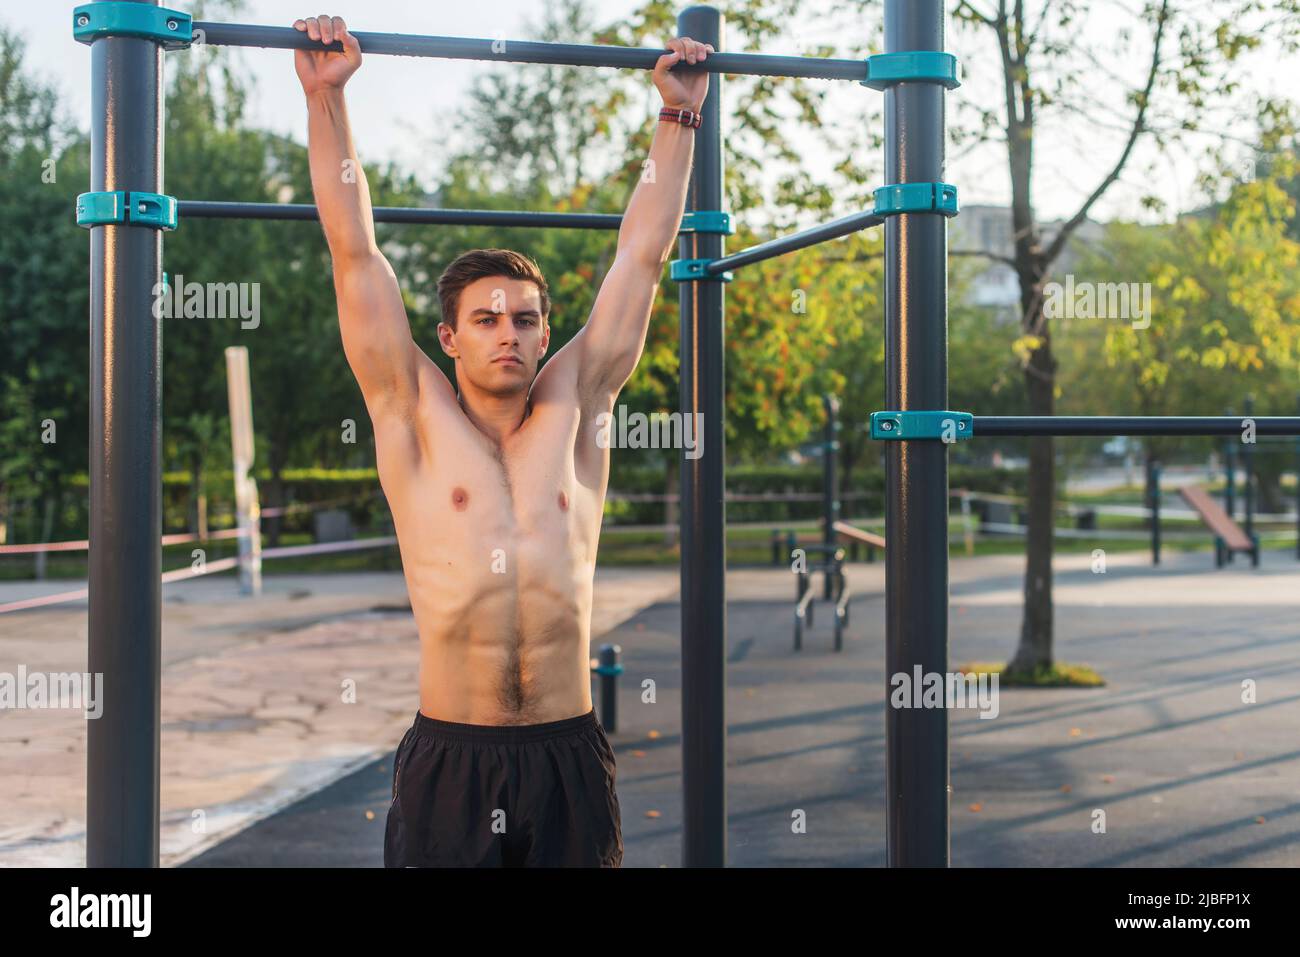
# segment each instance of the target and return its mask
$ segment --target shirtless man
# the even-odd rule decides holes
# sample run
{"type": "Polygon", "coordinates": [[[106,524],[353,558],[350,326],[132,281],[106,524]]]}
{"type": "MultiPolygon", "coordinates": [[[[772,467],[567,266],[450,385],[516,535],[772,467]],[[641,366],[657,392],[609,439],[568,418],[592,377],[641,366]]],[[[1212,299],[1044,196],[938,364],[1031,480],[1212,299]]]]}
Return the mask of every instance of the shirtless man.
{"type": "Polygon", "coordinates": [[[708,73],[669,73],[673,63],[702,61],[714,48],[685,37],[672,39],[652,78],[675,120],[662,117],[649,154],[656,175],[639,181],[627,206],[614,257],[585,326],[537,373],[550,339],[547,283],[531,258],[504,249],[473,250],[457,258],[439,278],[439,345],[454,361],[456,388],[413,340],[396,276],[375,241],[368,187],[351,138],[342,88],[363,60],[358,44],[341,19],[322,16],[294,22],[315,41],[343,43],[343,52],[297,50],[294,63],[308,103],[310,175],[330,251],[343,345],[373,423],[379,476],[394,519],[420,643],[419,711],[397,750],[385,841],[385,866],[620,866],[623,851],[614,754],[595,716],[590,693],[590,624],[594,569],[609,468],[609,451],[596,442],[597,416],[608,412],[640,359],[657,287],[681,223],[693,149],[692,119],[706,99],[708,73]]]}

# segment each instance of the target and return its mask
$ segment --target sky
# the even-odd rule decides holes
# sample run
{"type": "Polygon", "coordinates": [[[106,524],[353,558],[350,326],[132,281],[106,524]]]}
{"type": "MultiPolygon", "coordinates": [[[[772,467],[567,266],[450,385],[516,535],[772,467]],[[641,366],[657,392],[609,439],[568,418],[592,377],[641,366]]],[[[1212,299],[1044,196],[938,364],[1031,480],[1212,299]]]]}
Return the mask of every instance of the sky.
{"type": "MultiPolygon", "coordinates": [[[[437,147],[455,139],[454,116],[474,76],[496,66],[472,61],[371,57],[348,85],[350,115],[359,152],[366,163],[393,159],[431,182],[436,176],[437,147]]],[[[536,0],[480,0],[470,4],[439,0],[333,0],[327,12],[344,17],[354,30],[533,39],[541,8],[536,0]]],[[[1035,206],[1043,219],[1070,215],[1112,164],[1122,142],[1118,133],[1091,122],[1063,123],[1040,136],[1036,146],[1035,206]]],[[[89,116],[89,54],[70,37],[69,14],[74,2],[2,0],[0,24],[17,29],[28,41],[28,64],[57,85],[73,116],[86,127],[89,116]]],[[[1204,202],[1194,184],[1201,138],[1169,158],[1147,148],[1139,151],[1124,177],[1096,209],[1098,219],[1164,218],[1204,202]],[[1165,214],[1144,213],[1138,199],[1152,189],[1168,204],[1165,214]]],[[[250,112],[252,122],[306,140],[306,117],[289,50],[241,50],[231,51],[255,78],[257,92],[250,112]]],[[[946,179],[959,185],[961,203],[1005,204],[1010,199],[1005,147],[992,144],[972,150],[950,148],[946,179]]],[[[963,60],[964,87],[949,95],[949,113],[982,105],[998,109],[1000,92],[997,66],[988,37],[950,32],[949,47],[963,60]]],[[[1107,98],[1108,73],[1127,81],[1124,64],[1141,62],[1140,40],[1132,51],[1103,18],[1081,26],[1079,31],[1102,50],[1112,44],[1116,56],[1098,66],[1094,105],[1099,116],[1107,105],[1124,106],[1107,98]]],[[[1274,93],[1295,90],[1300,60],[1266,49],[1245,62],[1239,76],[1248,88],[1274,93]]],[[[837,124],[879,123],[879,94],[851,82],[833,89],[825,110],[837,124]]],[[[248,0],[240,14],[213,18],[284,26],[308,12],[302,3],[288,0],[248,0]]],[[[858,25],[815,20],[764,46],[767,53],[801,53],[801,42],[841,35],[858,25]]],[[[588,0],[597,24],[621,17],[636,7],[634,0],[588,0]]],[[[1232,136],[1250,136],[1240,117],[1206,117],[1232,136]]],[[[860,36],[870,41],[880,38],[880,23],[863,22],[860,36]]],[[[830,173],[826,156],[809,155],[808,164],[816,173],[830,173]]],[[[1244,160],[1245,147],[1233,147],[1244,160]]]]}

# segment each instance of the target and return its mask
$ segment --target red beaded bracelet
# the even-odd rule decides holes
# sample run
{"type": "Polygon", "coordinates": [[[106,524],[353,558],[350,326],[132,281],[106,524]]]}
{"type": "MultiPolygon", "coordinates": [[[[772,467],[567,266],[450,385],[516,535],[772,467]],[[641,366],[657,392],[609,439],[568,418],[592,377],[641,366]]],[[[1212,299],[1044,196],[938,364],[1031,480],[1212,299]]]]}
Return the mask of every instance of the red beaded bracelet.
{"type": "Polygon", "coordinates": [[[700,128],[702,121],[702,114],[688,110],[664,107],[659,113],[659,120],[664,121],[669,121],[693,128],[700,128]]]}

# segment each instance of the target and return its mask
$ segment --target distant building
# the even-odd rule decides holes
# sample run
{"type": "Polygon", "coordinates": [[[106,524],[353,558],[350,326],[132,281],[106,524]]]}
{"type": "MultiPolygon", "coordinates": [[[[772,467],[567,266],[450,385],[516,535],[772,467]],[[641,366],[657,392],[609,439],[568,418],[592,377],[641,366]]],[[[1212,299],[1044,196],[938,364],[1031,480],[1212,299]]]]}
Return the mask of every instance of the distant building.
{"type": "MultiPolygon", "coordinates": [[[[1010,207],[988,205],[962,206],[960,214],[949,222],[949,251],[967,253],[977,251],[1009,259],[1015,256],[1010,207]]],[[[989,308],[1006,321],[1019,321],[1020,288],[1015,272],[1007,262],[966,255],[962,257],[973,275],[962,303],[989,308]]],[[[1079,259],[1086,244],[1099,241],[1104,231],[1104,225],[1086,219],[1076,230],[1052,269],[1054,275],[1065,275],[1079,259]]],[[[1050,243],[1063,224],[1061,219],[1039,224],[1043,243],[1050,243]]]]}

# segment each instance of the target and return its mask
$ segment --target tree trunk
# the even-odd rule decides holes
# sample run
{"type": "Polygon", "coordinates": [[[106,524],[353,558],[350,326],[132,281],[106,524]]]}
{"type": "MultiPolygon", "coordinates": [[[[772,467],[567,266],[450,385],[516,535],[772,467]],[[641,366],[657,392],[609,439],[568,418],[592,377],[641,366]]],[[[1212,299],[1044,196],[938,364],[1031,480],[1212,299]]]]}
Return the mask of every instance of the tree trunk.
{"type": "MultiPolygon", "coordinates": [[[[1053,634],[1054,614],[1052,593],[1053,525],[1055,485],[1054,472],[1054,440],[1050,437],[1034,437],[1029,440],[1026,569],[1024,591],[1025,603],[1019,647],[1006,670],[1018,671],[1052,667],[1053,659],[1053,634]]],[[[1031,354],[1026,376],[1027,395],[1030,413],[1036,415],[1052,415],[1054,408],[1054,362],[1052,358],[1050,340],[1044,337],[1042,346],[1031,354]]]]}
{"type": "MultiPolygon", "coordinates": [[[[284,486],[282,475],[284,464],[273,447],[270,458],[270,476],[267,505],[279,509],[284,506],[284,486]]],[[[282,515],[278,512],[266,520],[266,531],[268,547],[277,547],[279,543],[282,515]]]]}

